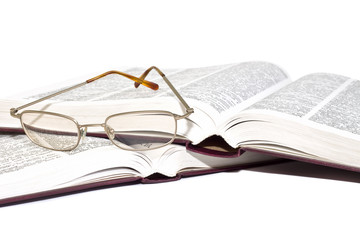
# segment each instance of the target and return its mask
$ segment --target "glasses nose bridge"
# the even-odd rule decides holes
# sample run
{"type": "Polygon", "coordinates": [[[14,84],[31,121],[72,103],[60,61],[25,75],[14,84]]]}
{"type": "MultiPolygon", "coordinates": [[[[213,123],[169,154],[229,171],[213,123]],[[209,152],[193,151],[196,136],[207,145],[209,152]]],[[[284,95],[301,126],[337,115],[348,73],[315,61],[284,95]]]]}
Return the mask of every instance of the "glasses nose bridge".
{"type": "Polygon", "coordinates": [[[96,127],[101,127],[105,128],[105,123],[96,123],[92,124],[84,124],[78,126],[81,128],[96,127]]]}
{"type": "Polygon", "coordinates": [[[105,125],[106,127],[105,123],[97,123],[93,124],[85,124],[79,125],[80,132],[80,136],[82,140],[83,140],[86,135],[88,127],[103,127],[105,130],[105,125]]]}
{"type": "Polygon", "coordinates": [[[105,124],[107,123],[98,123],[94,124],[85,124],[79,125],[81,137],[83,139],[85,137],[88,127],[103,127],[105,131],[110,139],[114,139],[114,129],[113,129],[105,124]]]}

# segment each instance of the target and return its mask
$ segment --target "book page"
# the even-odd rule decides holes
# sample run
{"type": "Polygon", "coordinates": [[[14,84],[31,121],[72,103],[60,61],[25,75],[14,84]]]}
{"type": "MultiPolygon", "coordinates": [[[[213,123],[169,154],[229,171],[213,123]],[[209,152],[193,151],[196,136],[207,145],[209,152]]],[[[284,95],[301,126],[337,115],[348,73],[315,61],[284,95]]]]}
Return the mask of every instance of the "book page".
{"type": "Polygon", "coordinates": [[[249,109],[263,109],[270,110],[295,116],[307,121],[317,123],[358,135],[360,135],[360,127],[359,123],[360,109],[360,81],[338,75],[325,73],[309,74],[298,80],[250,107],[249,109]]]}
{"type": "Polygon", "coordinates": [[[129,177],[139,177],[146,176],[152,173],[152,162],[146,155],[135,152],[122,150],[113,145],[108,139],[91,137],[85,138],[83,143],[74,150],[66,152],[56,151],[52,151],[38,146],[33,143],[24,135],[6,135],[2,134],[0,137],[0,143],[2,147],[0,150],[0,199],[8,197],[70,186],[92,182],[129,177]]]}
{"type": "Polygon", "coordinates": [[[23,135],[5,135],[1,134],[0,137],[0,145],[2,146],[0,149],[0,175],[2,174],[20,170],[26,167],[41,163],[46,161],[50,161],[57,158],[60,158],[62,154],[58,152],[54,151],[50,151],[44,148],[37,147],[35,144],[31,143],[27,137],[23,135]]]}
{"type": "Polygon", "coordinates": [[[193,99],[212,107],[219,115],[222,119],[221,115],[233,114],[235,108],[237,113],[247,106],[276,91],[285,84],[289,83],[290,81],[286,73],[276,65],[265,62],[247,62],[228,66],[218,71],[193,81],[180,87],[179,90],[185,97],[193,99]]]}
{"type": "Polygon", "coordinates": [[[309,74],[258,102],[242,112],[233,121],[229,122],[224,126],[222,135],[229,144],[234,147],[240,146],[249,149],[257,149],[274,152],[278,154],[282,153],[288,156],[293,156],[325,162],[353,168],[360,168],[359,158],[360,154],[359,146],[360,142],[359,120],[360,110],[360,81],[339,75],[324,73],[309,74]]]}
{"type": "Polygon", "coordinates": [[[321,104],[320,108],[313,112],[305,116],[312,121],[355,134],[360,135],[360,80],[349,79],[343,86],[339,91],[321,104]]]}
{"type": "MultiPolygon", "coordinates": [[[[123,167],[128,169],[133,168],[133,170],[138,172],[138,176],[142,174],[147,175],[151,169],[152,164],[151,157],[156,158],[152,155],[147,156],[146,152],[141,153],[123,150],[113,145],[109,139],[98,137],[85,137],[80,143],[78,147],[70,151],[55,151],[40,147],[29,140],[26,135],[20,134],[21,135],[13,134],[10,135],[2,134],[0,136],[0,144],[2,147],[0,150],[0,177],[9,173],[21,172],[23,170],[28,168],[30,169],[36,166],[41,168],[41,165],[52,164],[51,162],[57,162],[57,168],[60,165],[67,164],[71,168],[75,166],[70,162],[74,162],[77,159],[83,159],[85,165],[90,164],[90,159],[96,158],[95,155],[100,155],[99,159],[93,161],[93,166],[97,171],[106,166],[106,163],[110,158],[117,159],[116,167],[120,168],[123,167]],[[130,164],[126,158],[131,159],[130,164]],[[88,159],[87,159],[88,155],[92,156],[88,159]]],[[[84,166],[78,166],[81,168],[87,168],[84,166]]]]}
{"type": "Polygon", "coordinates": [[[75,150],[66,152],[56,151],[51,151],[45,148],[40,147],[31,142],[25,135],[10,135],[0,134],[0,145],[2,146],[0,149],[0,175],[3,174],[20,170],[33,165],[41,164],[41,163],[77,154],[88,150],[112,145],[112,143],[107,139],[87,137],[86,139],[86,143],[79,145],[75,150]]]}

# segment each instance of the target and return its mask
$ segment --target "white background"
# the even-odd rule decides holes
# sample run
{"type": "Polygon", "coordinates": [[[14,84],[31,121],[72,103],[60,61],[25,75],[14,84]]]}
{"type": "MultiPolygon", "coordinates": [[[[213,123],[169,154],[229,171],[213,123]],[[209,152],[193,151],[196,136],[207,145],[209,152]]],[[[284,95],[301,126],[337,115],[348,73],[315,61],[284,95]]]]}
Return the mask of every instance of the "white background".
{"type": "MultiPolygon", "coordinates": [[[[134,1],[32,1],[0,1],[0,35],[0,98],[47,84],[52,84],[90,73],[116,69],[121,71],[123,66],[195,67],[255,60],[269,61],[282,66],[294,80],[311,72],[331,72],[360,79],[360,36],[359,32],[360,16],[357,1],[262,1],[258,0],[244,1],[134,1]]],[[[241,239],[359,239],[360,188],[358,183],[288,175],[283,169],[281,175],[251,171],[244,171],[191,178],[171,183],[128,186],[101,190],[8,207],[0,209],[0,239],[197,239],[241,239]]],[[[312,172],[307,166],[295,165],[290,171],[312,172]]],[[[360,174],[351,174],[351,181],[359,182],[360,174]]],[[[344,172],[333,172],[331,178],[336,178],[344,172]]],[[[326,174],[326,169],[317,170],[326,174]]]]}

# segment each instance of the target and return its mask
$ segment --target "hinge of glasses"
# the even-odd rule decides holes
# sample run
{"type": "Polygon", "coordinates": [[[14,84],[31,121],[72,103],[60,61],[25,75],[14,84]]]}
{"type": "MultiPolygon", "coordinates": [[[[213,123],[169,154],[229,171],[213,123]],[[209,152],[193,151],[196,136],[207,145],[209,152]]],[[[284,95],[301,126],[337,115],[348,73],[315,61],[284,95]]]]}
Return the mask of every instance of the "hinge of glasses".
{"type": "Polygon", "coordinates": [[[186,112],[189,114],[194,113],[194,109],[192,108],[188,108],[187,110],[186,108],[186,112]]]}
{"type": "Polygon", "coordinates": [[[11,108],[10,111],[10,115],[15,118],[20,118],[20,116],[18,113],[17,115],[18,109],[14,108],[11,108]]]}
{"type": "Polygon", "coordinates": [[[175,117],[177,120],[182,119],[187,117],[193,113],[194,113],[194,109],[192,108],[188,108],[187,110],[186,108],[186,113],[183,115],[175,115],[175,117]]]}

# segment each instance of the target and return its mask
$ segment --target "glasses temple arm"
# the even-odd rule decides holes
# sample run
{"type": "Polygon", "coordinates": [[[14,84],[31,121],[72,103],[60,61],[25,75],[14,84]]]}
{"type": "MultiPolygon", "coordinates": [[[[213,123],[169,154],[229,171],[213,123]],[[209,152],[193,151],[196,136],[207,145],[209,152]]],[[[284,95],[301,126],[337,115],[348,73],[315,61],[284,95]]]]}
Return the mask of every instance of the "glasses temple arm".
{"type": "Polygon", "coordinates": [[[30,106],[40,102],[51,98],[64,93],[80,87],[99,79],[110,74],[118,74],[123,76],[131,80],[135,81],[135,83],[141,84],[154,90],[156,90],[159,88],[158,84],[139,78],[136,77],[119,71],[112,70],[104,73],[92,78],[87,80],[84,82],[75,85],[60,91],[54,93],[39,99],[26,104],[18,107],[16,108],[11,108],[10,111],[11,116],[18,118],[17,112],[22,109],[30,106]]]}
{"type": "Polygon", "coordinates": [[[135,81],[135,83],[144,85],[145,86],[149,88],[154,90],[158,90],[159,87],[158,84],[154,83],[155,82],[148,81],[144,79],[133,76],[129,74],[114,70],[112,70],[99,75],[90,79],[86,81],[86,83],[90,83],[101,78],[106,76],[110,74],[117,74],[125,77],[131,80],[135,81]]]}
{"type": "MultiPolygon", "coordinates": [[[[192,113],[194,112],[194,109],[190,107],[187,103],[183,98],[172,84],[167,78],[163,72],[158,68],[155,66],[151,66],[153,67],[148,68],[139,78],[144,80],[149,73],[150,73],[154,68],[157,72],[163,79],[173,92],[175,95],[184,106],[185,106],[186,110],[186,114],[180,117],[182,118],[187,117],[192,113]]],[[[140,85],[136,82],[134,83],[136,88],[140,85]]]]}

